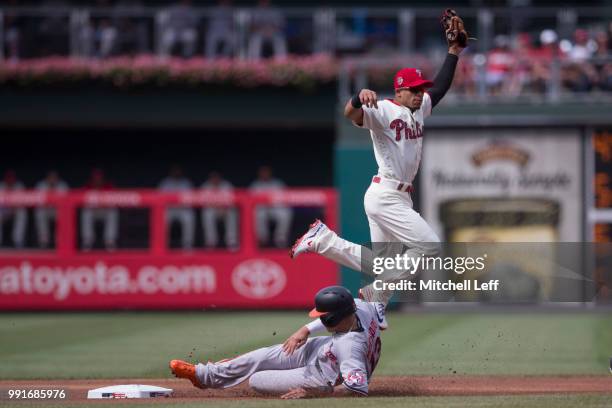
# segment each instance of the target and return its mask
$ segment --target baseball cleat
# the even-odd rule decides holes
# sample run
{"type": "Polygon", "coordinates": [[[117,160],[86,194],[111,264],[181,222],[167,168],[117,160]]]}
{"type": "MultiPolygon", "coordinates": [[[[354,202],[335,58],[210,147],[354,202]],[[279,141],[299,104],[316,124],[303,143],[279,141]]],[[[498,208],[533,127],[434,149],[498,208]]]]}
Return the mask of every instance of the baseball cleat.
{"type": "Polygon", "coordinates": [[[290,254],[290,258],[295,258],[302,253],[311,251],[314,241],[321,233],[327,229],[326,225],[318,219],[309,226],[309,230],[297,240],[291,249],[290,254]]]}
{"type": "Polygon", "coordinates": [[[197,378],[196,373],[196,369],[195,365],[189,363],[181,360],[171,360],[169,365],[172,372],[177,378],[182,378],[190,380],[194,386],[200,388],[204,388],[200,383],[197,378]]]}

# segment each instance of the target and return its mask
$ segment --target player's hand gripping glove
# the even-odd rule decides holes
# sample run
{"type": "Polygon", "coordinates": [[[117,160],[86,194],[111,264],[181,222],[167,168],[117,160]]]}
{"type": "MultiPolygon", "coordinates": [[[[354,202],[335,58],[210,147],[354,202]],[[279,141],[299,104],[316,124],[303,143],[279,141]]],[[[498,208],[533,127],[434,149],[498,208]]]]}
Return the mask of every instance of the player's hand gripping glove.
{"type": "Polygon", "coordinates": [[[461,19],[453,9],[446,9],[443,14],[440,20],[443,28],[444,28],[446,37],[449,47],[457,46],[463,49],[467,47],[469,37],[467,32],[465,29],[463,20],[461,19]]]}

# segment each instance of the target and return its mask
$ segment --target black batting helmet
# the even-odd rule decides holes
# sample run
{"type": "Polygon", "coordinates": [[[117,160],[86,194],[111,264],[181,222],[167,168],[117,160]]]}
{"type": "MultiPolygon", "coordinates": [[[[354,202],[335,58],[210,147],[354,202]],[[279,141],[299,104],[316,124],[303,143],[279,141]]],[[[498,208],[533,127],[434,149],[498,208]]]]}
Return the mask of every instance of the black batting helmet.
{"type": "Polygon", "coordinates": [[[326,327],[331,327],[335,326],[346,317],[352,314],[356,311],[356,306],[352,295],[349,290],[341,286],[330,286],[322,289],[315,295],[315,308],[309,314],[310,317],[319,317],[326,327]]]}

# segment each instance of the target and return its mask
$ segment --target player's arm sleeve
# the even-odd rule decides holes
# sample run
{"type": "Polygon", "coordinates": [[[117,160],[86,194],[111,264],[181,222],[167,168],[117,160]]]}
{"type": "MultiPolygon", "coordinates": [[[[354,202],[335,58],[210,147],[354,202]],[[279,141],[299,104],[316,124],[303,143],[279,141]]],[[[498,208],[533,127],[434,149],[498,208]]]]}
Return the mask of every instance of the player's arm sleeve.
{"type": "Polygon", "coordinates": [[[346,350],[338,354],[339,366],[343,381],[342,386],[348,390],[363,396],[367,396],[369,391],[368,384],[367,368],[365,363],[366,353],[361,350],[363,344],[355,343],[351,345],[350,350],[346,350]]]}
{"type": "Polygon", "coordinates": [[[305,325],[311,334],[327,331],[320,319],[317,319],[305,325]]]}
{"type": "Polygon", "coordinates": [[[448,53],[439,71],[434,79],[434,85],[427,92],[431,99],[431,108],[435,107],[448,91],[451,85],[455,72],[459,56],[448,53]]]}
{"type": "Polygon", "coordinates": [[[377,108],[362,106],[363,114],[363,125],[360,125],[355,122],[352,123],[359,128],[364,128],[372,130],[382,128],[384,121],[384,104],[379,101],[377,108]]]}

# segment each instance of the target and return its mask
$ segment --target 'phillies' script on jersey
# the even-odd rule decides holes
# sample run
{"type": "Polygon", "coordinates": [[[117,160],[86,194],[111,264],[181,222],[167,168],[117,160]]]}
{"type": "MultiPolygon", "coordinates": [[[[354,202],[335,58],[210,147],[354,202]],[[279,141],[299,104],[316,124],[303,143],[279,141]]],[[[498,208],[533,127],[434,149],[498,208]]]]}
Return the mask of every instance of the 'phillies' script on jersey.
{"type": "Polygon", "coordinates": [[[383,177],[392,179],[402,182],[411,183],[415,177],[420,164],[422,149],[422,140],[424,132],[424,119],[431,114],[432,106],[430,95],[425,92],[421,107],[413,112],[408,108],[391,100],[378,101],[378,108],[363,106],[363,127],[369,129],[372,137],[375,156],[379,168],[378,174],[383,177]]]}

